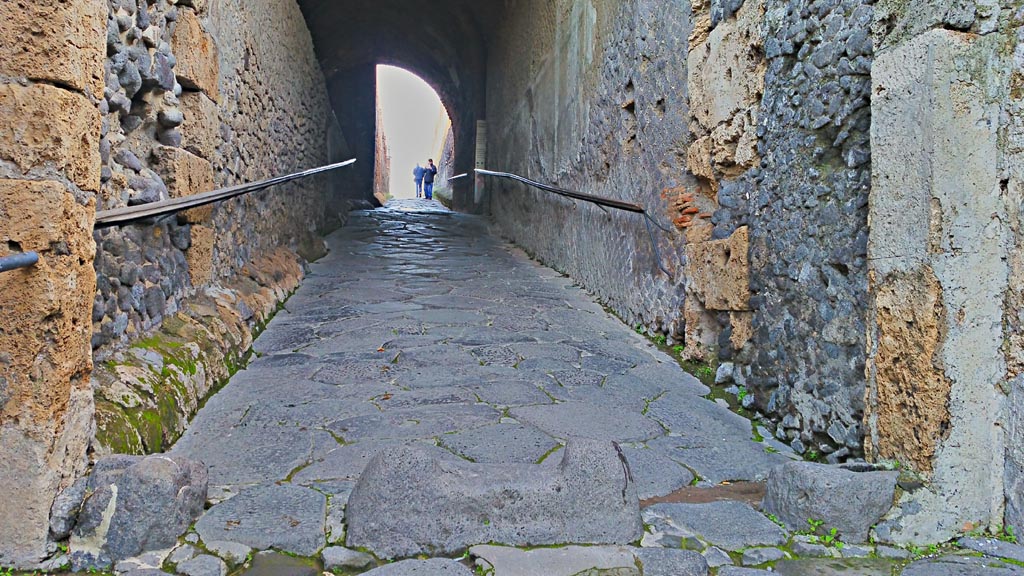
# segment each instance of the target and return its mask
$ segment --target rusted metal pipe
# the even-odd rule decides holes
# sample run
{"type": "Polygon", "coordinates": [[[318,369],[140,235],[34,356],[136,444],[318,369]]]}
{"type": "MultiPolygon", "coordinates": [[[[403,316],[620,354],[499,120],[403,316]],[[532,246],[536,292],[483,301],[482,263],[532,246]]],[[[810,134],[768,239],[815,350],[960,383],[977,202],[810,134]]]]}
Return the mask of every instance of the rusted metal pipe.
{"type": "Polygon", "coordinates": [[[229,199],[234,197],[268,188],[280,184],[348,166],[356,162],[355,158],[346,161],[252,183],[239,185],[184,197],[176,198],[140,205],[97,212],[95,228],[100,228],[128,224],[136,221],[175,213],[181,211],[229,199]]]}
{"type": "Polygon", "coordinates": [[[39,261],[39,255],[35,252],[26,252],[12,255],[0,258],[0,273],[22,268],[33,266],[39,261]]]}
{"type": "Polygon", "coordinates": [[[607,207],[634,213],[642,215],[658,268],[671,279],[675,279],[672,274],[663,264],[661,256],[651,225],[652,223],[665,232],[671,231],[659,223],[641,205],[565,189],[545,184],[514,174],[502,172],[497,172],[478,168],[474,171],[480,175],[485,175],[515,180],[536,188],[566,197],[591,203],[596,205],[603,210],[607,207]]]}

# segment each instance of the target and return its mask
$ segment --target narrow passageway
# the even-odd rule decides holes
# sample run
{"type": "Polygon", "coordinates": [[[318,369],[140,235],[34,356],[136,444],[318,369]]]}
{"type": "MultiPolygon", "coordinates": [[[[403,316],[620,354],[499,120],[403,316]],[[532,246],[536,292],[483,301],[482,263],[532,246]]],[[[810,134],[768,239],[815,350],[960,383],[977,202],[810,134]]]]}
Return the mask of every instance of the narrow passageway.
{"type": "Polygon", "coordinates": [[[478,463],[554,463],[570,436],[619,442],[630,465],[640,500],[666,495],[685,486],[762,479],[771,467],[788,460],[778,449],[752,440],[751,422],[702,397],[709,390],[563,276],[530,260],[525,254],[489,234],[486,220],[448,211],[435,202],[406,199],[374,211],[354,212],[350,224],[330,237],[331,253],[311,265],[308,277],[254,345],[259,357],[210,400],[171,452],[204,461],[209,467],[212,506],[195,526],[203,541],[233,541],[259,549],[271,547],[301,555],[314,555],[327,544],[342,543],[345,502],[368,461],[384,447],[414,442],[478,463]]]}

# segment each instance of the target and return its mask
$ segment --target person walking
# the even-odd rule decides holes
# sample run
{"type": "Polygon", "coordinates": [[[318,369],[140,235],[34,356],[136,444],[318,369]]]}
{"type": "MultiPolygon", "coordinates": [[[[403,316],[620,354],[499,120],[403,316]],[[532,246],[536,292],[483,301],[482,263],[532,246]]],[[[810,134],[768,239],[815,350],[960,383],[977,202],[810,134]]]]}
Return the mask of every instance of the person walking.
{"type": "Polygon", "coordinates": [[[416,184],[416,198],[420,198],[422,195],[422,188],[425,170],[422,166],[417,163],[417,164],[413,171],[415,186],[416,184]]]}
{"type": "Polygon", "coordinates": [[[423,187],[426,199],[431,201],[432,197],[434,178],[438,171],[432,159],[428,159],[428,166],[424,168],[423,181],[423,187]]]}

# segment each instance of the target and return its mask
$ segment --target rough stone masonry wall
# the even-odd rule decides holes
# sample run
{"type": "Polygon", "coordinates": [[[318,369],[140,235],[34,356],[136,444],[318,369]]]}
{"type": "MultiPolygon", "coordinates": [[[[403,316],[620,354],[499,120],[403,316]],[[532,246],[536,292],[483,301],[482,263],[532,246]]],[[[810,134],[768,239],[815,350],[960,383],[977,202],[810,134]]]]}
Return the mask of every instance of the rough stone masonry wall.
{"type": "Polygon", "coordinates": [[[32,268],[0,274],[0,481],[5,488],[0,514],[0,566],[30,567],[48,554],[47,530],[50,504],[55,493],[84,468],[86,447],[91,437],[92,393],[89,382],[90,358],[90,312],[95,283],[92,261],[95,247],[91,234],[97,193],[100,189],[100,145],[101,117],[97,105],[103,97],[102,70],[106,9],[104,0],[69,0],[62,2],[0,2],[0,162],[0,256],[37,250],[41,262],[32,268]]]}
{"type": "MultiPolygon", "coordinates": [[[[682,57],[692,26],[689,10],[662,1],[521,0],[509,6],[506,20],[490,48],[488,83],[488,168],[517,173],[542,182],[650,206],[655,217],[666,224],[670,217],[660,193],[665,188],[696,185],[698,181],[684,172],[686,147],[692,139],[687,131],[686,62],[682,57]]],[[[518,185],[491,179],[486,181],[492,212],[502,232],[547,264],[566,272],[597,295],[631,325],[641,324],[683,340],[681,237],[656,230],[664,265],[676,273],[674,280],[659,272],[642,220],[636,215],[577,203],[518,185]]]]}
{"type": "Polygon", "coordinates": [[[897,460],[923,476],[925,487],[902,494],[898,507],[875,529],[880,538],[903,542],[943,541],[960,531],[1023,524],[1021,493],[1024,475],[1021,340],[1021,220],[1024,122],[1021,118],[1024,53],[1021,2],[986,0],[972,3],[932,0],[913,3],[885,1],[877,5],[873,32],[878,54],[872,74],[872,181],[869,248],[871,296],[869,314],[867,449],[872,458],[897,460]]]}
{"type": "MultiPolygon", "coordinates": [[[[343,156],[337,133],[329,146],[328,131],[335,123],[306,25],[296,4],[287,0],[108,0],[103,128],[101,209],[141,204],[259,180],[325,164],[343,156]]],[[[158,452],[178,436],[203,397],[227,374],[222,359],[232,358],[251,341],[251,333],[302,275],[294,252],[310,260],[324,251],[317,234],[342,217],[325,177],[285,185],[162,220],[96,232],[98,290],[93,308],[95,356],[100,360],[93,378],[97,394],[97,452],[158,452]],[[196,348],[181,349],[176,337],[183,322],[203,334],[196,348]],[[291,261],[275,251],[283,247],[292,251],[291,261]],[[171,331],[156,330],[170,321],[171,331]]]]}
{"type": "Polygon", "coordinates": [[[865,310],[867,290],[867,204],[870,185],[870,93],[872,0],[767,0],[764,52],[768,64],[758,129],[761,167],[750,172],[728,197],[748,197],[754,346],[738,371],[754,397],[757,408],[779,424],[775,434],[802,453],[809,449],[837,460],[861,454],[864,383],[865,310]]]}

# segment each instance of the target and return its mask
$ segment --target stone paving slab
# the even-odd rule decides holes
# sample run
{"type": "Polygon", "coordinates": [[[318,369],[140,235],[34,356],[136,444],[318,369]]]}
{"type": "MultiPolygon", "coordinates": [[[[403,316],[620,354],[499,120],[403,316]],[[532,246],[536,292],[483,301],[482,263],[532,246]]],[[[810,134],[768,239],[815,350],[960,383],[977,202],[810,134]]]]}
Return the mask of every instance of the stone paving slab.
{"type": "Polygon", "coordinates": [[[439,441],[442,446],[472,461],[482,463],[536,463],[560,444],[555,439],[534,427],[515,423],[500,423],[440,437],[439,441]]]}
{"type": "Polygon", "coordinates": [[[557,438],[566,439],[572,436],[611,440],[621,442],[642,442],[662,435],[666,432],[657,422],[641,414],[633,412],[625,412],[615,407],[579,402],[545,405],[520,407],[511,410],[511,415],[521,421],[529,423],[557,438]]]}
{"type": "Polygon", "coordinates": [[[312,556],[326,545],[324,524],[327,510],[325,496],[313,490],[287,485],[272,484],[247,490],[228,500],[211,508],[194,526],[203,541],[225,541],[239,543],[258,550],[275,549],[303,556],[312,556]]]}
{"type": "Polygon", "coordinates": [[[730,551],[740,551],[751,546],[776,546],[784,544],[787,538],[781,528],[746,504],[732,501],[701,504],[683,504],[661,503],[650,506],[643,511],[644,522],[650,523],[659,519],[667,520],[671,525],[678,528],[681,536],[697,536],[708,543],[730,551]]]}
{"type": "MultiPolygon", "coordinates": [[[[898,565],[893,562],[882,559],[802,559],[798,560],[787,560],[776,563],[774,567],[775,573],[785,576],[891,576],[898,565]]],[[[937,574],[927,573],[931,576],[938,576],[937,574]]]]}
{"type": "Polygon", "coordinates": [[[906,567],[901,576],[1011,576],[1024,574],[1024,567],[1006,562],[998,558],[962,556],[951,555],[937,558],[932,558],[915,561],[906,567]]]}
{"type": "Polygon", "coordinates": [[[559,548],[541,548],[530,550],[522,550],[515,548],[490,545],[481,545],[470,548],[470,555],[477,558],[477,566],[485,570],[493,569],[494,576],[574,576],[591,570],[612,571],[618,576],[641,576],[632,550],[626,546],[606,547],[595,546],[591,547],[571,546],[559,548]]]}
{"type": "Polygon", "coordinates": [[[388,565],[365,572],[362,576],[473,576],[473,571],[455,561],[446,559],[430,559],[428,560],[407,560],[388,565]]]}

